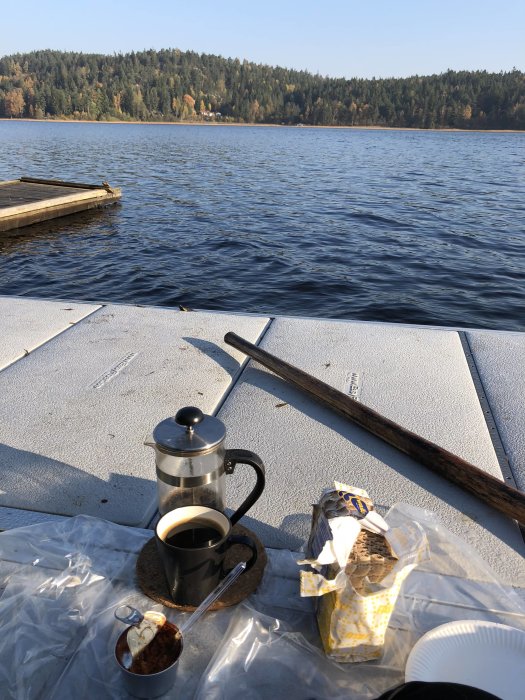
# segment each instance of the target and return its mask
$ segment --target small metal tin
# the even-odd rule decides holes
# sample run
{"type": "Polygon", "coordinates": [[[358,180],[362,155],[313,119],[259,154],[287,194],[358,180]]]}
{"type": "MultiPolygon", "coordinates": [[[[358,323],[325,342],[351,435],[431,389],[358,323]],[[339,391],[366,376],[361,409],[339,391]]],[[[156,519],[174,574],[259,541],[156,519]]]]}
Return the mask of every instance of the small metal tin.
{"type": "MultiPolygon", "coordinates": [[[[173,686],[176,679],[178,668],[178,664],[183,648],[183,640],[180,638],[180,648],[179,652],[171,665],[159,672],[150,674],[140,674],[134,673],[129,670],[123,665],[121,649],[124,645],[124,641],[130,628],[126,628],[120,635],[116,643],[114,658],[120,670],[123,685],[128,694],[140,698],[154,698],[166,694],[173,686]]],[[[167,623],[174,629],[174,634],[177,630],[177,627],[171,623],[167,623]]]]}

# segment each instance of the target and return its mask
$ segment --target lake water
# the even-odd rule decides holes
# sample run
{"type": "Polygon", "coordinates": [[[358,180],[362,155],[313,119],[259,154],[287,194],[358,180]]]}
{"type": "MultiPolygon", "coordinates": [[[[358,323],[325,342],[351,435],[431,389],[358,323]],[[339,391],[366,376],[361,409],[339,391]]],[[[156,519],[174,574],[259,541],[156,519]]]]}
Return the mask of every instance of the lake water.
{"type": "Polygon", "coordinates": [[[256,313],[479,327],[525,331],[525,134],[428,132],[298,128],[9,122],[0,122],[0,180],[28,176],[98,183],[105,180],[124,189],[122,203],[103,211],[78,215],[0,235],[0,293],[70,300],[109,301],[256,313]]]}

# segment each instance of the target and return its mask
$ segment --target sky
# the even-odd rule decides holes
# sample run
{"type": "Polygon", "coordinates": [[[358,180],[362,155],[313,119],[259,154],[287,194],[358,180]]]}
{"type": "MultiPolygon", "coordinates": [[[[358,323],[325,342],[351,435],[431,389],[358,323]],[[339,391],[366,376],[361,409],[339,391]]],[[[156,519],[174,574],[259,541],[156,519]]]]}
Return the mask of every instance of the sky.
{"type": "Polygon", "coordinates": [[[440,73],[449,69],[466,70],[508,71],[515,67],[525,72],[525,0],[368,0],[265,0],[261,3],[250,0],[108,0],[26,0],[19,2],[0,0],[0,56],[47,48],[59,50],[110,54],[151,49],[174,48],[218,55],[338,77],[402,77],[440,73]]]}

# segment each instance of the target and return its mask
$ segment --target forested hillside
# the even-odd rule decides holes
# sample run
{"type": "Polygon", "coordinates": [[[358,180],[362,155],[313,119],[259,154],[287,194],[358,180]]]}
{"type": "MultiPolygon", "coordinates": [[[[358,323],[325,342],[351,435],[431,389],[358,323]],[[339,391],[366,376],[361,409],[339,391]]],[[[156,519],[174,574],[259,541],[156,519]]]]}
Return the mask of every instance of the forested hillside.
{"type": "Polygon", "coordinates": [[[525,129],[525,74],[519,71],[491,74],[484,71],[446,73],[425,77],[416,76],[404,79],[338,79],[215,56],[175,50],[149,51],[110,56],[46,50],[0,58],[0,117],[57,118],[62,117],[81,120],[142,120],[155,121],[204,120],[253,123],[483,129],[525,129]]]}

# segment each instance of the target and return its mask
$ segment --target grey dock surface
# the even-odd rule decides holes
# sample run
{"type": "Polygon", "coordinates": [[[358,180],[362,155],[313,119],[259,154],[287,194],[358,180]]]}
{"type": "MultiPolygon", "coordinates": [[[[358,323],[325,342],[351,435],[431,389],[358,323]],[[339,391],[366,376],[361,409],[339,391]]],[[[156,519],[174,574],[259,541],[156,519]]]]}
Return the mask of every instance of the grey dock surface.
{"type": "Polygon", "coordinates": [[[118,188],[111,188],[108,184],[96,185],[63,182],[58,180],[41,180],[30,178],[21,178],[17,180],[0,182],[0,232],[9,230],[83,211],[108,205],[120,199],[122,191],[118,188]]]}
{"type": "MultiPolygon", "coordinates": [[[[503,581],[525,590],[525,544],[518,524],[360,428],[317,403],[223,342],[226,331],[234,332],[356,398],[377,411],[521,490],[525,490],[525,333],[426,327],[412,325],[263,316],[110,304],[51,301],[0,296],[0,530],[83,513],[133,527],[151,527],[156,515],[157,499],[154,453],[143,441],[155,425],[185,405],[196,405],[207,413],[218,415],[227,427],[227,447],[253,450],[266,464],[267,486],[261,498],[242,520],[268,547],[301,550],[308,539],[312,504],[318,500],[321,490],[338,480],[367,490],[382,513],[399,501],[435,512],[447,528],[471,545],[503,581]]],[[[227,480],[227,505],[234,510],[252,486],[252,470],[238,468],[227,480]]]]}

